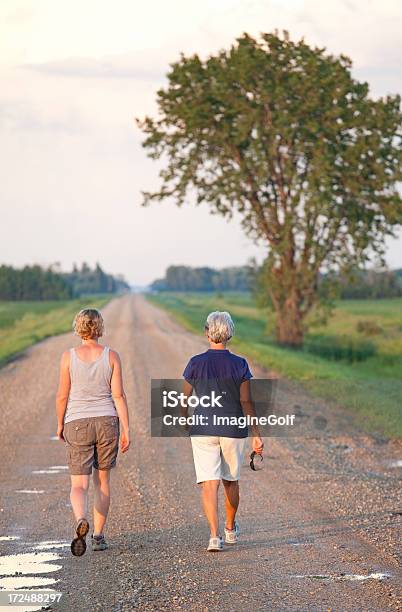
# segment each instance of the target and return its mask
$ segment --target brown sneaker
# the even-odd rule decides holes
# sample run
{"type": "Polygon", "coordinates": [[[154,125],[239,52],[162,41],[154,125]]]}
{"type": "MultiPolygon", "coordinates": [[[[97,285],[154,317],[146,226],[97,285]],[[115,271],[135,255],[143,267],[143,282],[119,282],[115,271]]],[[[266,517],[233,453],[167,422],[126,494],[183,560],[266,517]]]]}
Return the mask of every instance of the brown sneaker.
{"type": "Polygon", "coordinates": [[[86,543],[85,539],[87,534],[89,530],[89,525],[88,521],[84,518],[83,518],[78,521],[76,528],[76,537],[72,540],[71,545],[71,551],[74,556],[82,556],[86,551],[86,543]]]}
{"type": "Polygon", "coordinates": [[[92,550],[95,551],[102,551],[107,549],[108,545],[106,540],[103,534],[99,535],[91,535],[92,550]]]}

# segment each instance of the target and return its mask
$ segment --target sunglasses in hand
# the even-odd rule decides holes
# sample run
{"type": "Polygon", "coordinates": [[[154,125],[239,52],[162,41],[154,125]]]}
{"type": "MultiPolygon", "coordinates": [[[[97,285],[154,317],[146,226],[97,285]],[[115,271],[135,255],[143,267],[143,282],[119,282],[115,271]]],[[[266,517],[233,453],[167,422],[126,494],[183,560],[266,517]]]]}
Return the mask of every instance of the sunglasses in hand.
{"type": "Polygon", "coordinates": [[[250,455],[250,467],[253,471],[257,471],[262,470],[263,455],[259,454],[254,451],[252,451],[250,455]]]}

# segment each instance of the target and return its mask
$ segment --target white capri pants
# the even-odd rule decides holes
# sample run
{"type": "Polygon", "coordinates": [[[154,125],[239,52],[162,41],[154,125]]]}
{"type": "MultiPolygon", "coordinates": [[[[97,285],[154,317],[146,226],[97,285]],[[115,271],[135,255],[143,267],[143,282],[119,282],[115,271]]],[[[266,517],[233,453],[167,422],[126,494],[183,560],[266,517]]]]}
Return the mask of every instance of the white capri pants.
{"type": "Polygon", "coordinates": [[[241,467],[247,438],[234,438],[215,436],[191,436],[191,440],[196,474],[197,484],[209,480],[222,480],[235,481],[239,480],[241,467]]]}

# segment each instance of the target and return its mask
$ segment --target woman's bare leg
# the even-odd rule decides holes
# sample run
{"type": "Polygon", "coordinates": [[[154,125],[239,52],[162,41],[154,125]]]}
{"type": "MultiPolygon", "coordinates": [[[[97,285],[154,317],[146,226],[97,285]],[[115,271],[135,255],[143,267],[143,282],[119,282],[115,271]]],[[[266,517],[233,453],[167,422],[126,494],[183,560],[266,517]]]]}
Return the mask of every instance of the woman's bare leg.
{"type": "Polygon", "coordinates": [[[226,521],[226,528],[230,530],[234,530],[234,522],[236,514],[239,504],[239,481],[231,481],[223,480],[225,495],[226,521]]]}
{"type": "Polygon", "coordinates": [[[78,520],[87,516],[88,506],[89,475],[71,475],[71,486],[70,499],[75,519],[78,520]]]}
{"type": "Polygon", "coordinates": [[[204,512],[209,524],[211,537],[218,536],[218,489],[220,484],[220,480],[209,480],[201,483],[202,491],[202,501],[204,512]]]}
{"type": "Polygon", "coordinates": [[[94,515],[94,530],[93,528],[94,535],[101,535],[103,532],[104,526],[106,522],[110,504],[110,470],[100,470],[94,469],[93,472],[94,494],[94,507],[93,511],[94,515]]]}

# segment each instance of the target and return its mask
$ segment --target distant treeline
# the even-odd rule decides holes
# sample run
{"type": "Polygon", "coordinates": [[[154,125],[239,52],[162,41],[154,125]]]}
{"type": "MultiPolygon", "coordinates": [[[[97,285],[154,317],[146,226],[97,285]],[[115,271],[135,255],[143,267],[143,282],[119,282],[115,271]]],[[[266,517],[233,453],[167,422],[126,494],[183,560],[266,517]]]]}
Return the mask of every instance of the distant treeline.
{"type": "Polygon", "coordinates": [[[104,272],[97,262],[93,270],[84,262],[79,270],[75,264],[71,273],[61,273],[67,284],[72,287],[74,296],[102,293],[114,293],[129,289],[129,286],[121,275],[115,276],[104,272]]]}
{"type": "MultiPolygon", "coordinates": [[[[250,265],[218,269],[207,267],[194,268],[187,266],[172,266],[168,267],[164,278],[156,280],[151,284],[151,289],[159,291],[250,291],[254,289],[256,279],[258,275],[258,269],[252,262],[250,265]]],[[[402,296],[402,269],[392,271],[388,270],[356,270],[347,275],[338,276],[334,279],[338,287],[338,297],[342,299],[372,299],[396,297],[402,296]]],[[[326,276],[322,276],[320,280],[324,280],[326,276]]]]}
{"type": "Polygon", "coordinates": [[[0,300],[63,300],[90,294],[103,293],[114,293],[130,288],[122,277],[115,277],[104,272],[98,263],[93,270],[84,262],[80,270],[76,265],[71,273],[63,273],[56,267],[44,268],[38,265],[26,266],[20,269],[5,265],[0,265],[0,300]]]}
{"type": "Polygon", "coordinates": [[[372,299],[402,297],[402,269],[397,270],[355,270],[349,275],[342,276],[337,278],[339,289],[340,299],[372,299]]]}
{"type": "Polygon", "coordinates": [[[254,269],[252,266],[232,267],[224,268],[219,270],[208,267],[193,268],[188,266],[168,266],[164,279],[155,280],[151,285],[151,289],[158,291],[250,291],[254,277],[254,269]]]}

